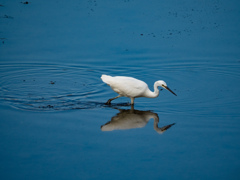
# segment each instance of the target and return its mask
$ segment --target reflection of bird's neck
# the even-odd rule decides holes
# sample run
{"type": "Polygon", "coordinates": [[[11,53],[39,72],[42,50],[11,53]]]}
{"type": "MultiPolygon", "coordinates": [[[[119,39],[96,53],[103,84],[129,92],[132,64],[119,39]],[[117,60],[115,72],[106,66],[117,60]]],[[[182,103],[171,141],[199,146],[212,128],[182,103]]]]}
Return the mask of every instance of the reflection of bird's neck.
{"type": "Polygon", "coordinates": [[[153,98],[154,98],[158,97],[159,93],[159,91],[158,87],[160,86],[157,81],[154,83],[154,92],[152,92],[152,91],[148,89],[148,91],[146,93],[146,97],[153,98]]]}

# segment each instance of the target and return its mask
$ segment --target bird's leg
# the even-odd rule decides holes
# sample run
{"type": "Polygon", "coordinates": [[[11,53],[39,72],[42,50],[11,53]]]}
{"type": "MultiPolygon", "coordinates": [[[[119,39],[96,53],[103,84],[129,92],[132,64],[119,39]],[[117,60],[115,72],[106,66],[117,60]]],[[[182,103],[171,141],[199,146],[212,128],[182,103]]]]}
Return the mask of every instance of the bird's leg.
{"type": "Polygon", "coordinates": [[[120,95],[119,95],[115,97],[110,99],[106,102],[107,105],[111,104],[111,101],[120,97],[122,96],[120,95]]]}
{"type": "Polygon", "coordinates": [[[131,105],[134,105],[134,98],[131,98],[131,105]]]}
{"type": "Polygon", "coordinates": [[[133,105],[132,103],[130,112],[133,113],[134,113],[134,103],[133,105]]]}

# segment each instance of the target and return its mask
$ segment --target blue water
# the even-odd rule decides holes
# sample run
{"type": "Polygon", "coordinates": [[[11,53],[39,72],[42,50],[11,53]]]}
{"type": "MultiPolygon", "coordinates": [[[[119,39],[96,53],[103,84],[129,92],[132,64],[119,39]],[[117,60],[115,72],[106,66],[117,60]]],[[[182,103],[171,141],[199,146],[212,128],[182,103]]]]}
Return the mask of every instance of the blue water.
{"type": "Polygon", "coordinates": [[[14,0],[10,1],[2,0],[0,4],[0,154],[0,179],[210,179],[240,179],[240,111],[240,34],[240,3],[234,0],[192,1],[149,1],[143,0],[101,1],[97,0],[71,1],[31,1],[27,4],[14,0]],[[161,90],[158,99],[136,98],[134,107],[129,106],[130,99],[122,97],[114,100],[110,106],[104,104],[108,99],[117,96],[109,87],[100,80],[101,74],[131,76],[145,81],[152,91],[155,80],[164,80],[178,97],[165,90],[161,90]]]}

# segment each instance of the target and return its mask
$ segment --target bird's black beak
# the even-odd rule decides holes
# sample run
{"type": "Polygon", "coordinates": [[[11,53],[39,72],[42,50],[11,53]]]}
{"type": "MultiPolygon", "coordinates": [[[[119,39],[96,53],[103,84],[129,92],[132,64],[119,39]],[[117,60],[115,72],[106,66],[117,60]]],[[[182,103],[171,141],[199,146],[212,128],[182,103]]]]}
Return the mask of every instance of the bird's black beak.
{"type": "Polygon", "coordinates": [[[169,87],[165,86],[163,87],[166,89],[176,96],[177,96],[169,87]]]}

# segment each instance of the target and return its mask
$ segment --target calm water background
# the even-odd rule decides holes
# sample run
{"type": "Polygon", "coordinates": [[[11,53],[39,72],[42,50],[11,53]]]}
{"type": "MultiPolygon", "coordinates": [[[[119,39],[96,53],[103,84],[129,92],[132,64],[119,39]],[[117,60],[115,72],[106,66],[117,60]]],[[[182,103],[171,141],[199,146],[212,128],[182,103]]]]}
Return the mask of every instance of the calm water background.
{"type": "Polygon", "coordinates": [[[187,1],[158,1],[130,0],[108,1],[93,0],[71,1],[31,1],[27,4],[16,0],[0,0],[0,6],[0,140],[0,179],[240,179],[240,174],[240,71],[240,4],[238,0],[187,1]],[[164,90],[157,99],[136,98],[134,110],[126,103],[131,101],[126,98],[120,98],[114,101],[112,106],[103,105],[107,100],[116,95],[100,78],[101,74],[132,76],[145,81],[152,90],[155,80],[163,79],[178,96],[176,97],[164,90]],[[163,133],[159,133],[160,128],[171,124],[172,126],[163,133]]]}

